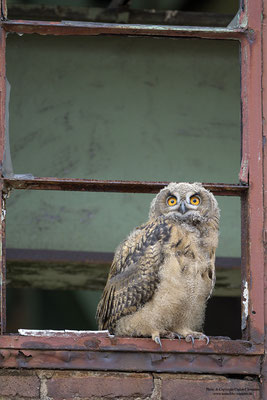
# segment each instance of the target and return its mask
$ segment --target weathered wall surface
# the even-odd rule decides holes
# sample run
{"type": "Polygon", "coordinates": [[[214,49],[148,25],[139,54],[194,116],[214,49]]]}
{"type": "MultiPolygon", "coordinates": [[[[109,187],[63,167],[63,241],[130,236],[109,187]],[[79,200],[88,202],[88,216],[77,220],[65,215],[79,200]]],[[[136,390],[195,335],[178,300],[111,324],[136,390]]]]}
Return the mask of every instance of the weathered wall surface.
{"type": "Polygon", "coordinates": [[[122,373],[55,371],[38,370],[34,371],[18,370],[0,370],[0,400],[72,400],[83,400],[118,399],[136,400],[147,399],[156,400],[198,400],[203,399],[210,400],[231,398],[231,400],[260,399],[260,386],[257,381],[226,378],[222,376],[167,374],[133,373],[122,373]]]}

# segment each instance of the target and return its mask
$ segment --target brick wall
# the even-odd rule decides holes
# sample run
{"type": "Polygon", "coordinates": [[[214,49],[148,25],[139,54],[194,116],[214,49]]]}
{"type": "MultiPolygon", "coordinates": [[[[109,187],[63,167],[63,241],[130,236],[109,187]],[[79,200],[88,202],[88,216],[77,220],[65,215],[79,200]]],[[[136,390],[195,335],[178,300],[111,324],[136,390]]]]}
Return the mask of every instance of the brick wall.
{"type": "Polygon", "coordinates": [[[77,371],[25,370],[17,370],[1,369],[0,374],[0,400],[67,400],[71,399],[75,400],[126,399],[177,400],[201,400],[232,399],[230,400],[260,399],[260,387],[258,382],[250,379],[231,379],[221,376],[170,374],[130,373],[116,373],[77,371]]]}

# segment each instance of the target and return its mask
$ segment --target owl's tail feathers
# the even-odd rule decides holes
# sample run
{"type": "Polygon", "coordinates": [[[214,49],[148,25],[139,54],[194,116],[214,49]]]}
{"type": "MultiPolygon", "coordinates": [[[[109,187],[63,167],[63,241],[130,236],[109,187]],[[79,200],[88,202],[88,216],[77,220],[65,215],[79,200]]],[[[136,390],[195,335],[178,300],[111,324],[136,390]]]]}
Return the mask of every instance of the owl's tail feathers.
{"type": "Polygon", "coordinates": [[[97,308],[96,315],[99,330],[108,329],[112,318],[112,306],[114,299],[114,289],[111,285],[111,288],[105,288],[100,301],[97,308]]]}

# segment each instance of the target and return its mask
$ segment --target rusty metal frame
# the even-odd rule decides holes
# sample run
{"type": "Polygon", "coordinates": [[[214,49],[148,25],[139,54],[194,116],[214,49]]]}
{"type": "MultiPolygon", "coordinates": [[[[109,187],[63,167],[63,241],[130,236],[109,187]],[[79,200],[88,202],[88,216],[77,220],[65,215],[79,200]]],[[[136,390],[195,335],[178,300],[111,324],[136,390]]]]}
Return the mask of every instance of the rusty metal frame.
{"type": "Polygon", "coordinates": [[[131,371],[179,372],[229,374],[259,375],[262,355],[261,346],[242,341],[231,341],[226,345],[226,341],[212,338],[209,346],[202,342],[195,342],[194,346],[184,341],[162,339],[162,351],[151,339],[141,338],[124,338],[108,337],[107,333],[97,332],[61,332],[36,332],[36,336],[20,336],[16,335],[0,337],[0,367],[73,369],[131,371]]]}
{"type": "Polygon", "coordinates": [[[248,312],[247,327],[245,333],[245,337],[257,343],[263,343],[264,339],[264,297],[263,288],[264,272],[263,243],[262,239],[263,225],[263,175],[262,152],[262,105],[261,90],[262,68],[262,0],[253,1],[247,0],[245,4],[247,9],[246,12],[249,28],[251,35],[249,40],[241,39],[241,88],[242,110],[242,173],[243,181],[249,182],[250,188],[248,192],[246,215],[243,222],[247,237],[246,244],[246,263],[243,267],[244,276],[243,287],[246,291],[246,284],[248,289],[248,298],[243,297],[244,313],[248,312]],[[248,306],[247,311],[244,309],[248,306]]]}
{"type": "MultiPolygon", "coordinates": [[[[132,181],[110,180],[80,179],[70,179],[64,178],[60,179],[56,178],[39,178],[25,179],[3,178],[4,187],[8,190],[13,189],[42,190],[76,191],[101,192],[139,193],[156,193],[171,182],[132,181]]],[[[242,196],[248,191],[248,185],[217,183],[203,183],[204,187],[212,192],[215,196],[242,196]]]]}
{"type": "Polygon", "coordinates": [[[55,35],[132,35],[137,36],[182,37],[187,37],[211,39],[241,39],[244,33],[251,33],[242,27],[238,28],[221,28],[199,27],[186,27],[162,25],[121,24],[68,21],[55,22],[19,20],[11,21],[2,21],[2,25],[7,32],[24,33],[31,34],[33,33],[55,35]]]}
{"type": "MultiPolygon", "coordinates": [[[[4,186],[3,182],[0,182],[0,249],[0,317],[0,333],[5,332],[6,326],[6,270],[5,247],[5,201],[4,194],[3,190],[4,186]]],[[[2,165],[3,160],[4,156],[5,134],[5,113],[6,105],[5,101],[6,95],[6,81],[5,60],[6,38],[6,34],[2,27],[0,29],[0,164],[2,165]]]]}
{"type": "Polygon", "coordinates": [[[267,395],[267,361],[266,357],[267,345],[267,332],[266,328],[267,318],[267,127],[266,123],[267,117],[267,63],[266,59],[267,33],[267,23],[266,19],[267,5],[267,1],[264,0],[263,7],[263,15],[265,15],[262,26],[262,58],[263,62],[262,67],[262,100],[263,122],[263,130],[262,135],[263,147],[262,145],[263,153],[263,189],[264,187],[263,195],[264,213],[264,217],[263,238],[262,238],[264,250],[264,294],[265,298],[264,305],[265,339],[265,355],[263,364],[262,368],[263,386],[263,395],[266,399],[267,395]]]}
{"type": "MultiPolygon", "coordinates": [[[[222,39],[239,40],[241,44],[241,92],[242,114],[242,158],[240,174],[241,185],[213,184],[206,184],[216,195],[234,195],[241,196],[242,203],[243,283],[243,311],[244,337],[241,341],[212,338],[208,347],[200,343],[194,345],[175,341],[163,340],[163,346],[160,350],[150,339],[111,338],[89,333],[79,336],[73,333],[46,337],[34,336],[5,335],[5,265],[4,238],[5,234],[4,215],[4,196],[6,188],[48,190],[107,191],[149,193],[154,193],[164,186],[165,182],[137,182],[73,180],[50,178],[36,178],[28,180],[12,179],[1,179],[2,209],[1,241],[2,247],[0,277],[1,312],[0,367],[96,369],[154,371],[173,371],[251,374],[258,375],[262,372],[261,366],[264,359],[264,260],[263,231],[267,242],[267,228],[265,215],[265,232],[263,224],[264,207],[263,198],[267,209],[266,195],[263,191],[263,178],[265,185],[265,193],[267,188],[266,173],[263,177],[263,155],[267,166],[266,150],[263,154],[261,78],[267,87],[266,74],[262,75],[263,50],[262,43],[262,7],[267,8],[267,0],[242,0],[238,28],[212,28],[105,24],[63,21],[59,22],[27,21],[9,21],[2,17],[1,28],[0,97],[0,157],[3,161],[5,129],[5,38],[7,32],[48,34],[53,35],[124,35],[211,39],[222,39]]],[[[1,0],[1,10],[5,9],[5,0],[1,0]]],[[[267,32],[265,28],[264,34],[267,42],[267,32]]],[[[264,110],[267,117],[266,101],[264,110]]]]}

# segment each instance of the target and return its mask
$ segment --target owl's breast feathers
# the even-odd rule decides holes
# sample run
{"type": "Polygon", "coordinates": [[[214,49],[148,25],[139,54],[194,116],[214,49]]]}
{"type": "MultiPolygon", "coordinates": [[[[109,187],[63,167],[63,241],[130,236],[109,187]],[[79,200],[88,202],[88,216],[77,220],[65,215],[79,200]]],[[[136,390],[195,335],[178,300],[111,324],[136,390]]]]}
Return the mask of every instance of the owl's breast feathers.
{"type": "Polygon", "coordinates": [[[125,241],[121,243],[116,252],[114,258],[103,294],[98,306],[96,315],[100,330],[107,329],[113,334],[117,322],[120,318],[134,313],[147,303],[153,296],[160,283],[160,268],[170,253],[175,254],[179,258],[187,258],[194,259],[196,243],[192,238],[192,229],[190,233],[183,225],[179,225],[173,218],[166,216],[160,216],[136,229],[131,233],[125,241]]]}

